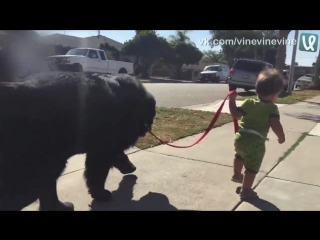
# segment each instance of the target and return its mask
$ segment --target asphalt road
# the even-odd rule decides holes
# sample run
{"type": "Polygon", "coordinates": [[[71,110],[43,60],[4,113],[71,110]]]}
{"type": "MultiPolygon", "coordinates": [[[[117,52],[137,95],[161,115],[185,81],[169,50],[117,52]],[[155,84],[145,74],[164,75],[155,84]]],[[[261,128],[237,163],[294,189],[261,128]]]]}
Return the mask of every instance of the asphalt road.
{"type": "Polygon", "coordinates": [[[228,91],[228,86],[227,84],[197,83],[144,83],[144,85],[149,92],[153,94],[157,102],[157,106],[162,107],[181,107],[199,104],[212,103],[218,100],[224,99],[228,91]]]}

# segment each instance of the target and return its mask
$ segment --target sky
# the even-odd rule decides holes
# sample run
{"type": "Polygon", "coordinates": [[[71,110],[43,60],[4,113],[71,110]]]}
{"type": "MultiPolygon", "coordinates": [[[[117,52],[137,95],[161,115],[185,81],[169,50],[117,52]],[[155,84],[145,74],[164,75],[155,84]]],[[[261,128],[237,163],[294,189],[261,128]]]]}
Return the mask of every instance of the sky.
{"type": "MultiPolygon", "coordinates": [[[[135,30],[100,30],[100,34],[107,37],[117,41],[123,43],[127,40],[131,39],[135,34],[135,30]]],[[[85,37],[94,36],[98,34],[98,30],[37,30],[37,32],[44,35],[58,33],[63,34],[80,37],[85,37]]],[[[191,39],[201,51],[206,50],[210,50],[210,46],[207,46],[200,43],[210,38],[209,30],[193,30],[188,33],[188,35],[191,39]]],[[[297,47],[296,60],[299,66],[311,66],[315,60],[318,54],[319,46],[317,52],[308,52],[300,51],[297,47]]],[[[161,36],[167,38],[171,35],[175,35],[175,30],[157,30],[157,33],[161,36]]],[[[287,46],[287,53],[286,64],[291,64],[293,46],[287,46]]],[[[320,35],[320,30],[299,30],[299,33],[309,33],[316,34],[320,35]]],[[[290,40],[294,39],[295,31],[291,31],[288,38],[290,40]]],[[[220,50],[220,45],[211,50],[220,50]]],[[[320,44],[320,41],[317,43],[320,44]]]]}

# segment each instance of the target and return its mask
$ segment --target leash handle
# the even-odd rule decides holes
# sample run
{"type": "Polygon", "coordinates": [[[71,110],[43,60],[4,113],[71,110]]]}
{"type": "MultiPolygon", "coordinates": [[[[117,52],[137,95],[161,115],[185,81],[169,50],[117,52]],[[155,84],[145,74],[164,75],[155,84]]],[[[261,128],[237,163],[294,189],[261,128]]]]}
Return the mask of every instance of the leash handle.
{"type": "MultiPolygon", "coordinates": [[[[197,141],[190,145],[186,146],[181,146],[175,145],[168,143],[165,142],[150,131],[149,132],[150,134],[158,140],[159,140],[161,144],[163,144],[167,145],[171,147],[178,148],[190,148],[199,143],[203,140],[212,129],[212,128],[218,119],[220,115],[224,105],[229,96],[230,96],[237,93],[234,89],[233,91],[230,91],[221,104],[219,108],[215,114],[212,120],[207,128],[203,134],[197,141]]],[[[237,119],[233,119],[234,125],[234,129],[235,133],[237,132],[239,128],[237,119]]]]}

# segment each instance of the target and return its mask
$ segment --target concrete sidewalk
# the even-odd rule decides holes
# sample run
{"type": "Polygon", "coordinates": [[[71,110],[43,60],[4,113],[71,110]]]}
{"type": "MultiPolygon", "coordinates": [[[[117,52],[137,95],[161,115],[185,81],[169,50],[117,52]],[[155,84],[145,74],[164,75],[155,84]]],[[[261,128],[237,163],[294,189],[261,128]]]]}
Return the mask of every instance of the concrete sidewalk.
{"type": "MultiPolygon", "coordinates": [[[[189,149],[177,149],[162,145],[144,151],[136,149],[131,150],[129,157],[138,168],[134,175],[123,176],[116,170],[111,171],[106,184],[106,188],[113,192],[113,199],[110,203],[100,204],[93,202],[88,193],[82,176],[83,172],[85,155],[78,155],[71,158],[64,174],[58,181],[59,198],[63,201],[70,201],[74,203],[77,210],[219,210],[320,210],[320,204],[318,200],[320,196],[320,175],[316,173],[320,166],[317,155],[313,156],[316,148],[320,143],[320,137],[305,135],[317,126],[316,116],[320,116],[320,109],[314,107],[315,103],[303,103],[295,105],[280,106],[281,118],[286,135],[286,141],[283,145],[278,144],[276,136],[271,132],[269,136],[270,140],[267,144],[267,152],[263,164],[255,182],[256,190],[262,199],[249,203],[242,203],[235,191],[239,184],[231,182],[233,153],[233,122],[220,127],[213,129],[201,143],[189,149]],[[308,114],[313,115],[313,119],[301,119],[308,114]],[[279,159],[284,161],[279,163],[279,159]]],[[[197,140],[201,134],[175,141],[175,145],[187,145],[197,140]]],[[[26,207],[25,210],[37,210],[38,202],[26,207]]],[[[312,100],[320,103],[320,98],[312,100]]]]}

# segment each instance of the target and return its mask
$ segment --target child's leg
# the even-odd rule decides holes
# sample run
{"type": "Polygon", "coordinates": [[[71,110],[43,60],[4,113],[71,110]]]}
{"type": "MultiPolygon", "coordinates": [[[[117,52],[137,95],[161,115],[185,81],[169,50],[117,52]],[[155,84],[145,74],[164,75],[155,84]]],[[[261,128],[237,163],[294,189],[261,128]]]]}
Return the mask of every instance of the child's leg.
{"type": "Polygon", "coordinates": [[[256,175],[256,173],[251,171],[251,170],[246,169],[244,173],[244,177],[242,185],[242,190],[241,188],[240,196],[241,200],[247,200],[255,198],[259,197],[258,196],[258,195],[255,191],[254,192],[252,188],[256,175]]]}
{"type": "Polygon", "coordinates": [[[256,173],[250,170],[246,169],[244,173],[244,177],[242,185],[242,189],[243,191],[252,190],[252,188],[256,175],[256,173]]]}
{"type": "Polygon", "coordinates": [[[234,174],[232,178],[232,181],[239,183],[242,183],[243,179],[243,177],[242,172],[241,174],[244,165],[244,161],[240,156],[236,155],[235,155],[233,167],[234,169],[234,174]]]}
{"type": "Polygon", "coordinates": [[[265,152],[265,146],[266,145],[262,144],[257,146],[256,147],[246,155],[245,164],[245,168],[244,177],[242,185],[242,190],[240,196],[242,200],[258,197],[257,193],[253,191],[252,187],[257,173],[259,172],[265,152]]]}

